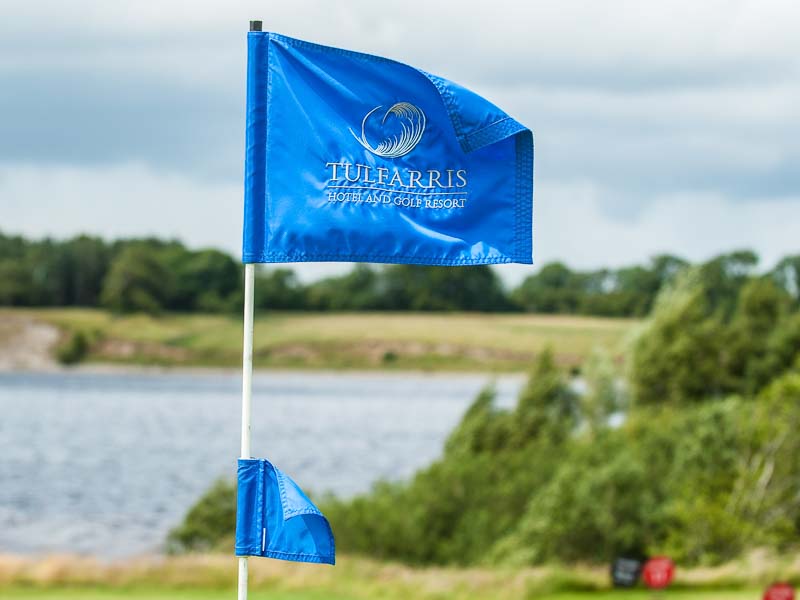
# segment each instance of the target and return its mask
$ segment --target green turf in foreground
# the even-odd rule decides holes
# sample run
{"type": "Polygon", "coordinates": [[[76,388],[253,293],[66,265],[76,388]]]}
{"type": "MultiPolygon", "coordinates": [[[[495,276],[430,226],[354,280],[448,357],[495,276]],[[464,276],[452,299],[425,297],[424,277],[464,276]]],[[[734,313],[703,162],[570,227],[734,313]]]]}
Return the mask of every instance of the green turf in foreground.
{"type": "MultiPolygon", "coordinates": [[[[18,588],[6,589],[0,588],[0,597],[4,600],[228,600],[236,597],[236,590],[204,590],[200,589],[166,590],[136,589],[114,590],[100,590],[84,588],[49,588],[45,589],[25,588],[18,588]]],[[[326,593],[314,592],[282,592],[261,590],[249,592],[250,600],[351,600],[347,597],[330,595],[326,593]]]]}
{"type": "Polygon", "coordinates": [[[671,592],[667,591],[659,594],[643,590],[632,591],[624,590],[623,591],[568,593],[540,596],[532,596],[531,600],[535,598],[543,600],[696,600],[760,600],[761,596],[760,592],[756,590],[726,590],[700,591],[684,590],[671,592]]]}
{"type": "MultiPolygon", "coordinates": [[[[109,590],[67,587],[69,588],[0,588],[0,598],[5,600],[226,600],[235,597],[235,590],[219,590],[185,589],[178,590],[136,589],[109,590]]],[[[706,600],[760,600],[761,592],[757,590],[729,590],[695,591],[690,590],[668,591],[658,594],[643,590],[546,594],[530,596],[531,600],[706,600]]],[[[253,600],[362,600],[354,596],[333,595],[323,591],[305,592],[292,592],[259,590],[250,592],[249,597],[253,600]]],[[[442,600],[447,600],[447,595],[441,595],[442,600]]]]}

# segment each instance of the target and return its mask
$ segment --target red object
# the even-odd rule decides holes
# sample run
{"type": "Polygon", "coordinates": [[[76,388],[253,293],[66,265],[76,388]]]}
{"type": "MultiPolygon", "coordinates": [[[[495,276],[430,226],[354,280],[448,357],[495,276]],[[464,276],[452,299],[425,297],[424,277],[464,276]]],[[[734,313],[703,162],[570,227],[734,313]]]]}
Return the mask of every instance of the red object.
{"type": "Polygon", "coordinates": [[[765,592],[763,596],[763,600],[795,600],[795,593],[793,588],[788,583],[777,583],[770,586],[765,592]]]}
{"type": "Polygon", "coordinates": [[[658,589],[666,588],[672,582],[675,571],[675,565],[668,557],[656,557],[650,559],[645,563],[642,574],[643,579],[645,583],[649,588],[658,589]]]}

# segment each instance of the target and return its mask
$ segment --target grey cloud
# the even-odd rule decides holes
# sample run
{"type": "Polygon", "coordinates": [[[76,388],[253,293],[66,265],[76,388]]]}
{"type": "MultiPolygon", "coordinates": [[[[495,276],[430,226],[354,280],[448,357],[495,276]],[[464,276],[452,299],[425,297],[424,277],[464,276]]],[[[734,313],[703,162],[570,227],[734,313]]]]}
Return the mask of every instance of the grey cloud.
{"type": "MultiPolygon", "coordinates": [[[[737,198],[791,194],[800,187],[800,169],[795,168],[800,158],[800,120],[775,118],[773,111],[746,110],[753,97],[748,91],[730,87],[706,97],[682,98],[673,92],[660,94],[627,92],[609,94],[544,87],[512,90],[487,86],[487,95],[535,130],[537,145],[537,172],[549,178],[570,181],[592,180],[644,198],[654,191],[716,190],[737,198]],[[726,103],[714,114],[714,104],[726,103]]],[[[16,72],[4,76],[8,84],[0,90],[0,111],[14,117],[0,121],[0,160],[80,164],[102,164],[138,161],[159,169],[172,169],[202,177],[219,177],[238,181],[242,172],[244,82],[241,74],[226,73],[230,84],[212,85],[206,81],[181,79],[105,67],[50,71],[16,72]]],[[[773,92],[789,98],[800,97],[800,88],[790,87],[773,92]]]]}
{"type": "Polygon", "coordinates": [[[219,90],[127,74],[123,70],[103,70],[6,75],[0,94],[0,112],[10,117],[0,120],[0,160],[70,164],[106,164],[132,161],[146,163],[156,168],[189,171],[201,176],[236,178],[242,174],[241,159],[244,141],[244,93],[225,89],[219,90]]]}
{"type": "MultiPolygon", "coordinates": [[[[570,219],[604,219],[605,231],[646,221],[645,230],[673,241],[653,216],[674,197],[681,197],[681,207],[714,202],[714,210],[703,213],[704,224],[725,216],[724,205],[752,216],[761,205],[780,208],[784,219],[800,199],[800,38],[796,33],[800,4],[770,0],[646,3],[635,0],[539,2],[439,2],[408,0],[401,11],[373,1],[203,2],[116,3],[89,1],[20,3],[6,10],[0,33],[0,164],[31,164],[37,173],[72,165],[77,179],[97,170],[109,190],[114,176],[125,186],[136,179],[116,170],[136,163],[153,178],[173,176],[208,186],[234,189],[241,183],[244,136],[245,31],[249,17],[263,17],[267,29],[323,43],[389,56],[450,78],[477,91],[534,129],[537,149],[536,163],[538,218],[568,222],[545,207],[575,201],[591,213],[583,217],[570,209],[570,219]]],[[[544,256],[580,257],[580,249],[545,236],[544,256]]],[[[185,224],[214,239],[210,224],[199,221],[185,224]]],[[[186,239],[207,239],[200,233],[185,233],[186,239]]],[[[633,248],[651,248],[643,237],[633,248]]],[[[734,236],[736,228],[723,226],[724,235],[734,236]]],[[[85,228],[94,228],[89,210],[85,228]]],[[[119,202],[136,202],[128,193],[119,202]]]]}

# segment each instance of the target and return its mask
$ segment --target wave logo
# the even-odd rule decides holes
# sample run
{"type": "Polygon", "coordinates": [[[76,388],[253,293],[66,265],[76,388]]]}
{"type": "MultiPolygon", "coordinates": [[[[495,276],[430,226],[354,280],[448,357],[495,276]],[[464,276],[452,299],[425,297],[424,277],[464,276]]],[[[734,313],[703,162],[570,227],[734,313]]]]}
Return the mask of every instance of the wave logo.
{"type": "Polygon", "coordinates": [[[416,106],[407,102],[400,102],[393,105],[385,112],[380,120],[380,129],[384,139],[374,147],[368,140],[366,132],[370,120],[384,105],[379,105],[368,112],[362,121],[360,137],[350,128],[351,135],[368,151],[378,156],[386,158],[396,158],[404,156],[413,150],[420,141],[424,132],[426,124],[425,114],[416,106]]]}

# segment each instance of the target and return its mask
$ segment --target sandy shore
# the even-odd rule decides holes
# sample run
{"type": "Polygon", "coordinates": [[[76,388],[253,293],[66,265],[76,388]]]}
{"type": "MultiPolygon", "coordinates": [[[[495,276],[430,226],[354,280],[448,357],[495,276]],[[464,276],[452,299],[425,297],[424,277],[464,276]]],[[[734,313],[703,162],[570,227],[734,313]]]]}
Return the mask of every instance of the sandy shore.
{"type": "Polygon", "coordinates": [[[59,364],[53,359],[53,350],[60,337],[60,331],[55,327],[23,315],[13,315],[5,313],[0,318],[0,372],[6,371],[51,371],[59,369],[59,364]]]}

